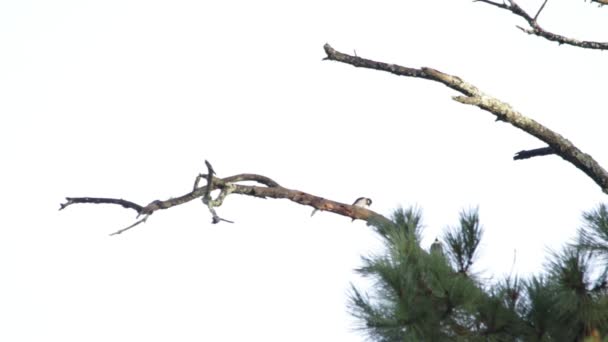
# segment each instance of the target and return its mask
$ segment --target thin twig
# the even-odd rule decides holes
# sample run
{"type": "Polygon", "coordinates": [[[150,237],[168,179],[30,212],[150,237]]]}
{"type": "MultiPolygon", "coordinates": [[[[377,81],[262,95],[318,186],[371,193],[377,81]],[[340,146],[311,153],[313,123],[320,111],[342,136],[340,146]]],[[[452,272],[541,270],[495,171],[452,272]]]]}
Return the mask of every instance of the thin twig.
{"type": "Polygon", "coordinates": [[[143,209],[143,207],[133,202],[121,199],[107,198],[83,197],[66,197],[66,203],[60,204],[60,211],[71,205],[77,203],[81,204],[85,203],[100,204],[116,204],[128,209],[132,209],[140,213],[143,209]]]}
{"type": "Polygon", "coordinates": [[[213,176],[215,173],[210,163],[206,160],[205,159],[205,163],[206,165],[208,170],[207,177],[207,185],[205,194],[204,199],[208,201],[210,200],[210,194],[213,189],[213,176]]]}
{"type": "Polygon", "coordinates": [[[272,179],[263,175],[253,174],[245,173],[247,174],[241,174],[224,178],[224,182],[229,183],[234,183],[244,181],[254,181],[261,184],[265,185],[269,187],[280,187],[281,185],[272,179]]]}
{"type": "Polygon", "coordinates": [[[122,233],[142,223],[146,222],[150,214],[147,214],[141,219],[137,221],[133,224],[125,228],[119,230],[113,233],[109,234],[111,236],[117,235],[122,233]]]}
{"type": "Polygon", "coordinates": [[[489,4],[500,8],[506,9],[510,8],[508,7],[510,6],[503,2],[504,3],[499,3],[488,0],[475,0],[472,2],[480,2],[489,4]]]}
{"type": "Polygon", "coordinates": [[[208,169],[210,174],[215,175],[216,175],[216,173],[213,168],[211,164],[206,160],[205,159],[205,163],[208,169]]]}
{"type": "Polygon", "coordinates": [[[549,0],[545,0],[537,12],[533,19],[535,20],[533,21],[537,21],[537,19],[539,15],[544,8],[546,4],[548,1],[549,0]]]}
{"type": "Polygon", "coordinates": [[[600,7],[606,5],[608,5],[608,0],[591,0],[591,2],[593,2],[597,3],[600,7]]]}
{"type": "Polygon", "coordinates": [[[213,177],[214,171],[210,163],[205,159],[205,163],[208,169],[206,190],[204,195],[202,198],[202,202],[207,206],[211,213],[213,218],[212,221],[215,224],[219,222],[217,219],[218,215],[213,208],[213,205],[211,201],[211,196],[210,194],[212,190],[213,186],[213,177]]]}
{"type": "Polygon", "coordinates": [[[233,223],[235,222],[225,219],[221,218],[216,212],[213,206],[208,206],[209,209],[212,215],[212,224],[216,224],[222,221],[224,221],[229,223],[233,223]]]}
{"type": "Polygon", "coordinates": [[[194,185],[193,187],[193,191],[197,189],[201,179],[205,178],[206,180],[207,176],[206,174],[201,174],[199,173],[195,179],[194,185]]]}

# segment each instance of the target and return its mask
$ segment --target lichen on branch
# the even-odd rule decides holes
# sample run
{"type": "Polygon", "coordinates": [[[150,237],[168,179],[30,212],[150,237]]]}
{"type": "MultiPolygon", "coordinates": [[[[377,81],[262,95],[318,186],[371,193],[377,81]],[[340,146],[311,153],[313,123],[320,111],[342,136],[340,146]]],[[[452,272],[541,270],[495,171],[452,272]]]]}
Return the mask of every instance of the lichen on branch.
{"type": "Polygon", "coordinates": [[[553,153],[561,157],[582,171],[598,185],[604,193],[608,194],[608,172],[591,156],[583,152],[566,138],[532,119],[523,115],[514,109],[508,104],[483,92],[473,85],[456,76],[452,75],[427,67],[413,68],[366,59],[337,51],[328,44],[325,44],[324,49],[327,55],[325,59],[352,65],[356,67],[365,68],[388,72],[401,76],[421,78],[441,83],[465,96],[453,96],[454,100],[460,103],[476,106],[494,115],[497,121],[506,122],[546,143],[553,153]]]}

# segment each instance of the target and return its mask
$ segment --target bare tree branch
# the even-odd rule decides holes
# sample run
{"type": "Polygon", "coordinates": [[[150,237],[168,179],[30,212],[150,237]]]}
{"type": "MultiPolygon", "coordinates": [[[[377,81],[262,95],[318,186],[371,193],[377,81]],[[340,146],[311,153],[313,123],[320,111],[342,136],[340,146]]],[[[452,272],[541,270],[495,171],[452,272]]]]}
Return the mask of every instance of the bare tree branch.
{"type": "Polygon", "coordinates": [[[594,2],[598,4],[600,5],[598,6],[601,6],[608,5],[608,0],[591,0],[589,1],[594,2]]]}
{"type": "Polygon", "coordinates": [[[148,215],[146,215],[141,219],[137,221],[133,224],[125,228],[119,230],[115,232],[110,234],[110,236],[118,235],[142,223],[145,223],[150,215],[149,213],[148,215]]]}
{"type": "Polygon", "coordinates": [[[545,0],[537,12],[533,19],[534,19],[535,23],[537,21],[538,17],[544,8],[546,4],[548,1],[549,0],[545,0]]]}
{"type": "Polygon", "coordinates": [[[539,156],[543,156],[548,155],[555,154],[554,150],[550,147],[542,147],[544,148],[540,148],[529,150],[524,150],[517,152],[513,158],[515,160],[521,160],[539,156]]]}
{"type": "MultiPolygon", "coordinates": [[[[224,179],[225,181],[235,183],[233,182],[247,181],[251,181],[255,182],[271,187],[276,187],[281,186],[277,182],[265,176],[254,174],[240,174],[234,176],[228,177],[224,179]]],[[[193,189],[196,190],[201,179],[206,179],[208,174],[200,174],[196,177],[193,189]]]]}
{"type": "Polygon", "coordinates": [[[128,209],[133,209],[139,214],[144,208],[140,205],[136,204],[136,203],[121,199],[107,198],[80,197],[66,197],[66,203],[60,204],[60,210],[64,210],[67,206],[78,203],[82,204],[82,203],[105,204],[117,204],[122,206],[128,209]]]}
{"type": "MultiPolygon", "coordinates": [[[[215,210],[214,207],[220,206],[222,204],[225,197],[235,189],[231,186],[227,186],[222,189],[219,196],[216,200],[212,200],[210,193],[213,189],[213,176],[216,174],[211,164],[205,159],[205,163],[208,170],[207,177],[207,184],[205,193],[202,199],[203,204],[207,206],[212,215],[212,223],[216,224],[222,221],[230,223],[234,223],[233,221],[227,220],[220,217],[215,210]]],[[[195,190],[196,188],[197,182],[195,182],[195,190]]],[[[199,180],[200,176],[196,178],[199,180]]]]}
{"type": "Polygon", "coordinates": [[[233,183],[237,182],[248,181],[253,181],[269,187],[281,187],[278,183],[268,177],[260,175],[254,174],[241,174],[225,178],[224,181],[233,183]]]}
{"type": "Polygon", "coordinates": [[[216,175],[216,173],[213,168],[211,164],[206,160],[205,159],[205,163],[208,169],[209,174],[214,175],[216,175]]]}
{"type": "MultiPolygon", "coordinates": [[[[207,184],[205,193],[203,198],[203,202],[209,202],[211,198],[210,199],[210,194],[213,189],[213,176],[215,173],[210,163],[206,160],[205,159],[205,163],[206,165],[208,170],[207,177],[207,184]]],[[[209,208],[213,211],[211,207],[209,208]]]]}
{"type": "Polygon", "coordinates": [[[568,140],[559,134],[514,110],[510,105],[482,92],[478,88],[456,76],[451,75],[426,67],[418,69],[375,61],[342,53],[335,50],[329,44],[325,44],[324,48],[327,55],[326,59],[352,65],[358,67],[366,68],[389,72],[401,76],[423,78],[441,83],[465,95],[463,96],[453,96],[455,101],[465,104],[474,105],[495,115],[497,120],[507,122],[546,143],[558,155],[582,171],[600,186],[603,192],[608,193],[608,172],[603,168],[589,155],[584,153],[568,140]]]}
{"type": "MultiPolygon", "coordinates": [[[[224,178],[212,177],[212,189],[220,189],[220,195],[214,200],[209,197],[210,208],[221,206],[225,198],[231,194],[237,194],[262,198],[286,199],[299,204],[313,207],[319,210],[327,211],[354,219],[360,219],[366,221],[374,220],[379,223],[388,223],[392,221],[373,211],[360,207],[327,199],[298,190],[289,189],[281,186],[275,181],[265,176],[254,174],[240,174],[224,178]],[[266,186],[260,186],[240,184],[236,182],[248,182],[249,180],[266,186]]],[[[149,216],[158,210],[171,208],[191,201],[199,197],[203,198],[209,189],[209,185],[198,187],[195,180],[195,186],[192,191],[179,197],[165,200],[156,200],[143,207],[131,202],[120,199],[85,197],[75,197],[67,198],[68,202],[60,205],[62,209],[73,204],[98,203],[117,204],[127,208],[136,210],[139,216],[144,214],[144,218],[131,225],[112,234],[116,235],[134,227],[139,224],[146,221],[149,216]]],[[[212,223],[217,223],[221,221],[232,222],[221,218],[214,214],[212,223]]],[[[204,178],[208,175],[198,175],[197,179],[204,178]]]]}
{"type": "MultiPolygon", "coordinates": [[[[608,42],[583,41],[556,34],[550,32],[545,30],[538,24],[537,19],[540,13],[544,8],[547,1],[544,2],[534,17],[531,16],[518,5],[515,0],[510,0],[503,2],[496,2],[489,0],[474,0],[474,2],[481,2],[503,9],[507,10],[524,19],[529,24],[530,28],[524,28],[518,25],[517,27],[526,33],[544,38],[548,40],[557,42],[560,44],[565,44],[590,49],[608,50],[608,42]]],[[[608,0],[594,0],[601,3],[608,2],[608,0]]]]}
{"type": "Polygon", "coordinates": [[[194,187],[193,185],[193,190],[196,190],[198,188],[198,184],[199,184],[201,179],[206,178],[207,178],[206,174],[200,174],[195,178],[194,187]]]}

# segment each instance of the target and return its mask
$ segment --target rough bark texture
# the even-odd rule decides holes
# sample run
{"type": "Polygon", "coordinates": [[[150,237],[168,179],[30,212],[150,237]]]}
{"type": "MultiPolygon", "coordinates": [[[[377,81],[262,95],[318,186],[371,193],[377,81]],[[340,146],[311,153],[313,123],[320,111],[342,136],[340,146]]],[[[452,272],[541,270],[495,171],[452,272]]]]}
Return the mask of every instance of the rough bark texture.
{"type": "Polygon", "coordinates": [[[418,69],[380,62],[346,54],[335,50],[327,43],[324,48],[327,55],[326,59],[352,65],[358,67],[366,68],[389,72],[396,75],[422,78],[442,83],[447,86],[465,95],[466,96],[454,96],[453,99],[458,102],[476,106],[496,116],[496,120],[507,122],[546,143],[553,152],[572,164],[583,172],[599,185],[603,192],[608,194],[608,172],[603,168],[589,155],[584,153],[566,138],[516,111],[510,105],[482,92],[478,88],[456,76],[450,75],[431,68],[423,67],[418,69]]]}
{"type": "MultiPolygon", "coordinates": [[[[367,221],[374,220],[380,223],[387,223],[391,221],[371,210],[327,199],[298,190],[290,189],[281,186],[276,182],[268,177],[255,174],[240,174],[224,178],[210,177],[212,184],[198,187],[199,179],[208,179],[208,174],[201,174],[196,178],[194,189],[190,192],[179,197],[162,200],[155,200],[145,206],[121,199],[88,197],[66,197],[67,202],[60,205],[60,211],[70,205],[87,203],[98,204],[116,204],[137,211],[138,217],[144,215],[144,219],[124,229],[117,231],[113,235],[121,233],[142,222],[150,215],[159,210],[171,208],[191,201],[197,198],[202,198],[213,190],[220,189],[221,193],[216,200],[210,200],[206,204],[212,209],[220,206],[227,195],[236,194],[265,198],[286,199],[299,204],[309,206],[319,210],[326,211],[351,218],[367,221]],[[236,184],[245,181],[254,181],[264,186],[236,184]]],[[[214,218],[213,223],[228,220],[221,219],[212,211],[214,218]]]]}
{"type": "MultiPolygon", "coordinates": [[[[370,210],[316,196],[302,191],[285,188],[268,177],[255,174],[240,174],[224,178],[217,178],[209,161],[205,161],[208,170],[207,174],[198,174],[192,191],[179,197],[165,200],[155,200],[144,206],[123,199],[87,197],[67,197],[65,203],[61,204],[60,210],[74,204],[92,203],[97,204],[116,204],[135,211],[143,218],[133,224],[114,233],[119,234],[146,221],[149,216],[158,210],[171,208],[191,201],[200,197],[208,207],[213,217],[212,223],[218,223],[222,221],[231,222],[218,216],[214,208],[222,205],[224,199],[231,193],[263,198],[283,198],[302,205],[310,206],[318,210],[327,211],[355,219],[359,219],[380,224],[392,222],[383,216],[370,210]],[[220,190],[220,195],[214,199],[210,197],[211,190],[220,190]],[[246,181],[254,181],[262,186],[237,184],[246,181]],[[198,187],[199,181],[206,179],[207,185],[198,187]]],[[[556,154],[572,164],[586,174],[608,195],[608,173],[589,155],[584,153],[564,137],[516,111],[508,104],[486,94],[473,85],[464,81],[460,78],[431,68],[413,68],[371,60],[338,52],[327,43],[324,47],[327,59],[355,66],[389,72],[396,75],[421,78],[438,82],[465,95],[452,97],[454,100],[464,104],[474,105],[496,116],[496,120],[507,122],[546,143],[548,147],[527,151],[520,151],[513,159],[523,159],[546,154],[556,154]]],[[[508,4],[499,4],[484,0],[480,0],[511,11],[535,22],[544,5],[533,19],[512,1],[508,4]]]]}

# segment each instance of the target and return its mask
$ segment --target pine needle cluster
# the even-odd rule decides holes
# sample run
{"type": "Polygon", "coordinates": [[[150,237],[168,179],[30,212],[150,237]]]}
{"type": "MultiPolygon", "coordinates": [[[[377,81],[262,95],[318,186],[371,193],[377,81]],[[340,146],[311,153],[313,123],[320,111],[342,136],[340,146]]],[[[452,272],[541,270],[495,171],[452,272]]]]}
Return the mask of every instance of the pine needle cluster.
{"type": "Polygon", "coordinates": [[[579,230],[577,240],[558,252],[552,252],[542,271],[526,280],[511,276],[497,282],[485,283],[471,271],[483,233],[477,209],[461,212],[458,226],[447,229],[442,238],[443,244],[437,241],[428,252],[420,246],[422,216],[420,210],[413,208],[395,210],[391,218],[392,224],[384,222],[369,222],[384,242],[385,250],[382,254],[364,257],[359,273],[374,280],[374,286],[370,293],[365,293],[352,286],[349,310],[359,320],[361,329],[374,341],[608,341],[608,210],[604,204],[591,211],[583,214],[584,224],[579,230]]]}

